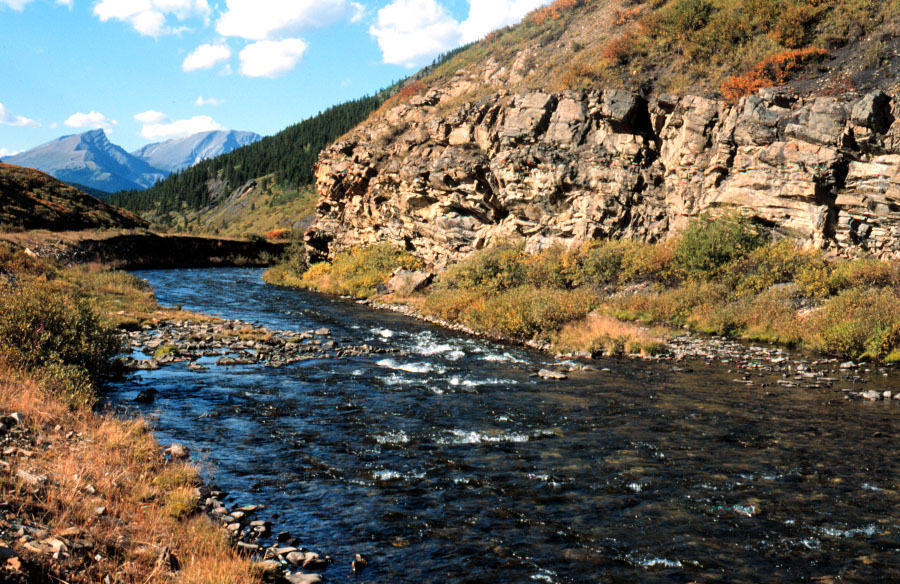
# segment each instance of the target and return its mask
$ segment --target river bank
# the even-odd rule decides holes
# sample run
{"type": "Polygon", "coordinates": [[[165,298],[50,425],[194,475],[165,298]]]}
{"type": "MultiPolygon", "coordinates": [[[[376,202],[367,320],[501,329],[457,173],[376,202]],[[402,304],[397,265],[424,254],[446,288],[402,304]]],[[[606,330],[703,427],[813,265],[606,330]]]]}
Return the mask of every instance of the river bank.
{"type": "Polygon", "coordinates": [[[147,286],[132,275],[83,266],[63,268],[58,262],[21,249],[0,247],[0,478],[0,578],[5,582],[63,582],[78,583],[159,581],[245,583],[276,581],[310,584],[320,581],[320,576],[302,571],[321,567],[317,554],[290,545],[292,538],[284,533],[279,543],[263,546],[255,542],[269,535],[270,523],[252,517],[258,507],[227,508],[224,493],[202,481],[199,468],[190,463],[188,450],[174,441],[166,446],[158,444],[148,421],[118,410],[95,409],[94,404],[121,364],[111,358],[124,348],[125,331],[175,319],[189,319],[196,324],[214,322],[213,318],[159,306],[147,286]]]}
{"type": "Polygon", "coordinates": [[[37,230],[0,233],[0,241],[5,241],[38,257],[50,259],[65,265],[96,263],[110,269],[124,269],[183,268],[210,266],[264,266],[269,264],[284,251],[284,244],[272,242],[259,238],[252,240],[179,234],[158,233],[143,229],[135,230],[119,230],[56,232],[37,230]]]}

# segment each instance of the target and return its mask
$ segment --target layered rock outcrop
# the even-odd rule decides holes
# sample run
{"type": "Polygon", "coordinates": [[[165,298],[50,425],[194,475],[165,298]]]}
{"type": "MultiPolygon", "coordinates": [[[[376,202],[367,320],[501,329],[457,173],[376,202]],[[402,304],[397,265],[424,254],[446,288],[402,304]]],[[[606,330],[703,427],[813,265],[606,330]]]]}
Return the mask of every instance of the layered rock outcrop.
{"type": "Polygon", "coordinates": [[[626,237],[654,241],[671,236],[692,217],[709,210],[735,208],[811,245],[841,253],[900,257],[900,105],[883,93],[802,98],[770,89],[732,104],[702,97],[659,96],[649,99],[623,91],[508,94],[503,92],[475,101],[465,101],[451,86],[415,98],[362,125],[321,154],[316,173],[320,198],[316,219],[306,235],[312,255],[325,258],[346,247],[386,241],[403,246],[439,267],[504,238],[525,238],[527,249],[536,250],[557,243],[576,245],[597,237],[626,237]]]}

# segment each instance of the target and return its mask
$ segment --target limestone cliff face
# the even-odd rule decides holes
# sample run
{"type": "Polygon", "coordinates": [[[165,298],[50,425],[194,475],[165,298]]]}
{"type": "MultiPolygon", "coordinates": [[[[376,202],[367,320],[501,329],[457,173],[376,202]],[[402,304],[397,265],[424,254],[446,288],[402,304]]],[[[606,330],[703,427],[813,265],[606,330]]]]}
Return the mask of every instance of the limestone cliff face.
{"type": "Polygon", "coordinates": [[[557,242],[572,246],[597,237],[626,237],[652,241],[665,239],[703,211],[733,206],[809,244],[843,253],[900,258],[900,119],[900,105],[883,93],[802,98],[766,89],[733,105],[708,98],[660,96],[649,100],[625,91],[508,94],[502,91],[474,102],[463,100],[452,84],[413,99],[360,126],[321,154],[317,170],[317,186],[320,198],[316,219],[306,235],[312,255],[325,258],[347,247],[385,241],[405,247],[438,267],[504,238],[524,238],[528,249],[537,250],[557,242]]]}

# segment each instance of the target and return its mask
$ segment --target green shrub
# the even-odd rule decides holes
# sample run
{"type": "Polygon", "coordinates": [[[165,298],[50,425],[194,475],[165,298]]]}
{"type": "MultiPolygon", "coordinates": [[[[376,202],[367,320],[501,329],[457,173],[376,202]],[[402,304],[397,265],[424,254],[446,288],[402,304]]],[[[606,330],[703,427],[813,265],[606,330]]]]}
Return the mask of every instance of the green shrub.
{"type": "Polygon", "coordinates": [[[813,343],[815,348],[848,357],[857,358],[867,353],[873,353],[877,356],[885,353],[892,343],[885,331],[893,328],[900,318],[896,308],[900,299],[896,291],[888,289],[854,288],[844,291],[827,302],[812,325],[815,337],[813,343]]]}
{"type": "Polygon", "coordinates": [[[396,268],[417,269],[424,267],[424,262],[406,251],[385,243],[364,247],[354,247],[337,255],[332,263],[322,263],[311,266],[300,278],[300,285],[327,293],[351,295],[357,297],[367,297],[376,294],[378,286],[386,283],[396,268]]]}
{"type": "Polygon", "coordinates": [[[809,275],[825,269],[825,263],[820,253],[802,249],[794,240],[786,239],[758,248],[746,255],[739,257],[724,269],[726,280],[731,282],[739,293],[758,294],[774,285],[796,281],[799,274],[809,275]]]}
{"type": "Polygon", "coordinates": [[[659,34],[671,41],[682,41],[687,39],[707,25],[714,10],[712,3],[707,0],[677,0],[668,6],[660,13],[656,28],[659,34]]]}
{"type": "Polygon", "coordinates": [[[477,251],[468,259],[445,270],[439,280],[439,287],[451,289],[478,290],[487,293],[495,293],[525,285],[527,277],[527,270],[524,260],[523,244],[501,243],[495,246],[477,251]]]}
{"type": "Polygon", "coordinates": [[[744,256],[766,243],[766,237],[751,221],[736,214],[728,214],[717,217],[704,216],[691,222],[684,230],[676,246],[673,259],[675,267],[689,277],[709,278],[717,276],[723,266],[744,256]]]}
{"type": "Polygon", "coordinates": [[[20,277],[15,283],[8,283],[0,287],[0,350],[10,363],[34,371],[46,369],[50,385],[65,394],[83,395],[88,382],[95,383],[113,371],[110,359],[122,350],[121,344],[113,329],[102,324],[92,303],[75,293],[43,278],[20,277]],[[66,387],[64,380],[67,374],[71,376],[71,387],[66,387]]]}
{"type": "Polygon", "coordinates": [[[540,289],[528,286],[523,286],[504,291],[472,305],[460,315],[461,320],[470,327],[492,333],[527,339],[535,338],[559,329],[563,325],[585,317],[594,308],[599,304],[599,297],[584,289],[566,290],[540,289]]]}

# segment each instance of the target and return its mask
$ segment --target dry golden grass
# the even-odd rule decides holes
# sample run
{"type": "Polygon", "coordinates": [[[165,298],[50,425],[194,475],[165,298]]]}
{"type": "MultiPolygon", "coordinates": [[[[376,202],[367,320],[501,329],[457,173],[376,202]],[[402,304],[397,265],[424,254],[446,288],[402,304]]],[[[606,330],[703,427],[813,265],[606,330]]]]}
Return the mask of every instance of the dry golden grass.
{"type": "Polygon", "coordinates": [[[582,351],[593,353],[601,351],[608,355],[615,355],[625,353],[646,356],[662,352],[666,346],[667,330],[660,328],[649,328],[596,313],[591,313],[583,320],[571,323],[562,328],[553,338],[553,349],[563,353],[582,351]]]}
{"type": "Polygon", "coordinates": [[[250,561],[236,555],[224,533],[203,516],[195,514],[198,503],[193,491],[199,473],[188,464],[167,462],[145,422],[95,414],[87,409],[72,409],[45,393],[34,380],[0,363],[0,412],[21,411],[36,443],[31,456],[12,459],[11,477],[20,468],[50,477],[46,487],[34,493],[20,481],[0,481],[0,497],[29,510],[29,516],[52,536],[67,534],[68,538],[87,539],[94,544],[89,554],[72,553],[69,559],[57,561],[39,557],[33,559],[53,565],[72,583],[98,583],[108,574],[117,582],[140,583],[170,581],[185,583],[261,582],[250,561]],[[158,561],[166,548],[177,558],[181,568],[177,575],[170,572],[170,565],[158,561]]]}

